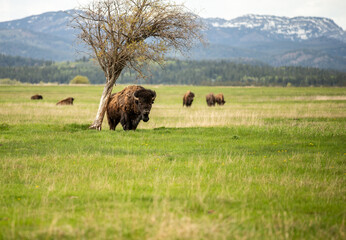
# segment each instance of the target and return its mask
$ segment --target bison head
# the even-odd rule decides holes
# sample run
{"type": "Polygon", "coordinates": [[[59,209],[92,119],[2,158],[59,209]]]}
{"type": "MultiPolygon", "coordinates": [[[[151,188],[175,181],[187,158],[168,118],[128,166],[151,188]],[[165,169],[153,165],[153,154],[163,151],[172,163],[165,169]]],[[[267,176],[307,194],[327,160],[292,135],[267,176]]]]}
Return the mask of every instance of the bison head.
{"type": "Polygon", "coordinates": [[[189,91],[188,92],[186,101],[186,105],[189,106],[191,105],[194,99],[195,95],[193,92],[189,91]]]}
{"type": "Polygon", "coordinates": [[[149,121],[149,114],[153,104],[156,97],[156,92],[151,90],[143,89],[136,91],[133,95],[135,103],[135,104],[137,107],[137,109],[140,113],[143,121],[145,122],[149,121]]]}

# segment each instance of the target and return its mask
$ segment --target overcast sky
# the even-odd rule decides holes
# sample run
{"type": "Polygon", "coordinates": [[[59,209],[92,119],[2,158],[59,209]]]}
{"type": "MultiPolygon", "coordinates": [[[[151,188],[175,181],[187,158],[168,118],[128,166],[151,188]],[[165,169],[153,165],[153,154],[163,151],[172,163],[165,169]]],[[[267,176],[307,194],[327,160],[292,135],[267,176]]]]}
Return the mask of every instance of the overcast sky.
{"type": "MultiPolygon", "coordinates": [[[[203,17],[217,17],[230,19],[247,14],[261,14],[281,16],[291,17],[298,16],[306,16],[327,17],[332,19],[346,31],[346,0],[175,0],[175,2],[182,3],[194,12],[203,17]]],[[[0,0],[0,22],[17,19],[50,11],[67,10],[77,7],[81,4],[84,5],[92,0],[0,0]]]]}

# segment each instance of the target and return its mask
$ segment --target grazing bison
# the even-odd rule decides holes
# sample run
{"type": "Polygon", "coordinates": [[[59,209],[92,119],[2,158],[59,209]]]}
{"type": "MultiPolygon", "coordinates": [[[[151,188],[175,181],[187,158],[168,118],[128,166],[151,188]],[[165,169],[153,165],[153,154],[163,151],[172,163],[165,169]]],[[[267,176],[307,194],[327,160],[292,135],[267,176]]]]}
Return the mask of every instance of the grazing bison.
{"type": "Polygon", "coordinates": [[[64,99],[58,102],[56,105],[73,105],[74,98],[70,97],[65,99],[64,99]]]}
{"type": "Polygon", "coordinates": [[[218,105],[224,105],[224,103],[225,105],[224,96],[221,92],[219,95],[218,93],[215,97],[215,100],[218,105]]]}
{"type": "Polygon", "coordinates": [[[107,114],[108,122],[110,129],[114,131],[119,122],[120,122],[124,130],[136,130],[139,123],[142,119],[145,122],[149,121],[149,114],[153,104],[156,97],[156,92],[149,89],[146,89],[141,86],[132,85],[125,88],[121,91],[117,93],[111,95],[107,107],[107,114]]]}
{"type": "Polygon", "coordinates": [[[188,92],[184,95],[183,100],[183,106],[190,107],[192,104],[194,97],[195,97],[194,93],[190,92],[192,91],[186,91],[188,92]]]}
{"type": "Polygon", "coordinates": [[[36,94],[36,95],[31,96],[31,100],[42,100],[43,98],[43,96],[41,95],[36,94]]]}
{"type": "Polygon", "coordinates": [[[215,106],[216,101],[215,98],[214,94],[212,93],[208,93],[210,94],[206,95],[206,100],[207,104],[209,107],[214,106],[215,106]]]}

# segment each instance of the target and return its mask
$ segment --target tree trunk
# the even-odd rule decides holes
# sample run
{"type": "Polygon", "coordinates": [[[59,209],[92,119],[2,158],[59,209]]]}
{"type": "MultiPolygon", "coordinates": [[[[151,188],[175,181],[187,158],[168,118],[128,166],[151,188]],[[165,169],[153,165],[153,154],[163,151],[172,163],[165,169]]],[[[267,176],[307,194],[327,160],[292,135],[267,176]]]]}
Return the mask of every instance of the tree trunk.
{"type": "Polygon", "coordinates": [[[94,121],[89,127],[89,129],[95,129],[100,131],[102,128],[102,124],[107,107],[109,99],[111,95],[113,87],[118,77],[120,76],[121,70],[120,70],[112,77],[107,82],[105,85],[100,101],[98,110],[94,121]]]}
{"type": "Polygon", "coordinates": [[[95,129],[100,131],[102,127],[102,124],[106,110],[107,106],[114,84],[114,83],[110,81],[108,82],[107,82],[104,88],[100,101],[98,110],[94,121],[90,127],[88,128],[91,129],[95,129]]]}

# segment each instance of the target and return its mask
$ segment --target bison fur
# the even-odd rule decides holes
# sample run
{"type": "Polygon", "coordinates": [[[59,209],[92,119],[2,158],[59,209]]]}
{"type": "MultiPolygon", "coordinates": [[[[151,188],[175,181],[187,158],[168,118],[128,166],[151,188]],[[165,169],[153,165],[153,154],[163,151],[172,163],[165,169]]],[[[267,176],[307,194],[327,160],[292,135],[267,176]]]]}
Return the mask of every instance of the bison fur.
{"type": "Polygon", "coordinates": [[[62,100],[57,103],[56,105],[73,105],[74,98],[70,97],[67,98],[62,100]]]}
{"type": "Polygon", "coordinates": [[[214,106],[215,106],[216,101],[215,98],[214,94],[212,93],[208,93],[210,94],[206,95],[206,100],[207,104],[209,107],[214,106]]]}
{"type": "Polygon", "coordinates": [[[43,98],[43,96],[38,94],[31,96],[31,100],[42,100],[43,98]]]}
{"type": "Polygon", "coordinates": [[[224,95],[221,93],[220,93],[215,96],[215,100],[218,105],[224,105],[225,104],[224,95]]]}
{"type": "Polygon", "coordinates": [[[118,124],[120,122],[124,130],[136,130],[139,123],[142,119],[145,122],[149,121],[149,114],[153,104],[156,97],[156,92],[145,88],[141,86],[132,85],[125,88],[121,91],[117,93],[111,95],[107,107],[107,117],[110,130],[114,130],[118,124]]]}
{"type": "Polygon", "coordinates": [[[193,92],[189,91],[187,91],[184,96],[183,99],[183,106],[189,107],[191,106],[194,99],[195,95],[193,92]]]}

